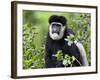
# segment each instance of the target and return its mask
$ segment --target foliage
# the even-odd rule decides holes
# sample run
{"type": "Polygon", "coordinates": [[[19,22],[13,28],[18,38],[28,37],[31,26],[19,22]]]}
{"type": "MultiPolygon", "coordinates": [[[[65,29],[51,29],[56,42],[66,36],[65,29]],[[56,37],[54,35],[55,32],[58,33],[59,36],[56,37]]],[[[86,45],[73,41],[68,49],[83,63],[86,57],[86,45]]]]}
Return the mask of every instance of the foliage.
{"type": "Polygon", "coordinates": [[[59,61],[63,60],[63,57],[62,50],[60,50],[57,52],[58,53],[54,55],[57,59],[59,61]]]}
{"type": "MultiPolygon", "coordinates": [[[[45,64],[44,59],[45,49],[44,44],[45,46],[46,37],[48,30],[48,20],[51,15],[61,15],[66,17],[67,19],[67,25],[69,26],[66,26],[70,28],[74,31],[76,38],[74,38],[79,40],[77,41],[79,41],[84,45],[87,55],[86,53],[88,61],[88,62],[91,66],[91,59],[90,55],[91,51],[90,53],[91,46],[90,48],[91,40],[91,15],[88,13],[80,13],[58,12],[41,11],[35,11],[27,10],[23,10],[23,68],[25,69],[44,68],[45,64]]],[[[61,59],[62,61],[62,57],[58,57],[57,59],[61,59]]],[[[62,52],[59,52],[59,55],[55,55],[57,56],[61,56],[60,53],[62,52]]]]}
{"type": "Polygon", "coordinates": [[[65,41],[67,41],[69,46],[71,46],[71,44],[72,44],[76,41],[76,37],[78,37],[73,35],[73,34],[71,34],[65,38],[65,41]]]}
{"type": "Polygon", "coordinates": [[[62,63],[65,67],[68,66],[72,67],[75,60],[76,61],[81,65],[81,63],[74,57],[76,56],[69,56],[68,54],[64,55],[64,56],[63,58],[63,54],[61,50],[60,49],[57,53],[56,55],[55,53],[55,57],[56,57],[58,61],[62,61],[62,63]]]}
{"type": "Polygon", "coordinates": [[[32,25],[24,25],[23,30],[23,49],[24,57],[23,55],[24,59],[23,64],[24,64],[23,67],[24,69],[33,68],[43,68],[44,66],[44,57],[43,59],[44,55],[44,46],[41,46],[41,47],[37,49],[35,43],[34,39],[35,41],[35,36],[39,33],[36,33],[36,28],[31,26],[32,25]]]}

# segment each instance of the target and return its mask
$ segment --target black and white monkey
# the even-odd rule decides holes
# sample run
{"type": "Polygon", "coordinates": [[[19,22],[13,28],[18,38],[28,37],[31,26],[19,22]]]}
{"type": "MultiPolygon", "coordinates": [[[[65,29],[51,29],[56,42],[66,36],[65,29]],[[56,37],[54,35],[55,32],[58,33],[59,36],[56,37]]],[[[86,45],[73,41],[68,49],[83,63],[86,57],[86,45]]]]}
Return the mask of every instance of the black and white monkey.
{"type": "MultiPolygon", "coordinates": [[[[75,35],[74,34],[72,30],[68,28],[67,23],[67,19],[63,16],[52,15],[49,19],[48,21],[49,23],[49,31],[48,31],[46,43],[45,48],[45,67],[48,68],[63,67],[65,66],[62,64],[62,61],[57,61],[57,59],[54,55],[58,52],[56,51],[62,50],[63,56],[66,54],[68,54],[70,56],[75,56],[76,59],[82,64],[81,66],[88,66],[87,58],[86,57],[86,53],[84,48],[82,44],[78,42],[71,44],[71,46],[69,46],[67,41],[64,40],[65,38],[71,34],[75,35]]],[[[79,66],[81,65],[76,61],[73,62],[74,66],[79,66]]]]}

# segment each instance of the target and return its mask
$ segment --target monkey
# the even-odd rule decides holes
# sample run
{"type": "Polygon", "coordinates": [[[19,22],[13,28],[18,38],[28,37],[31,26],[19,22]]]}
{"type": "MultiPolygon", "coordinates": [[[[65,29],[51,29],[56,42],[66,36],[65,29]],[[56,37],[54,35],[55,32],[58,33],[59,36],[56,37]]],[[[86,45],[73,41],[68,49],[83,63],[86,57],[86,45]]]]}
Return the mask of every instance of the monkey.
{"type": "MultiPolygon", "coordinates": [[[[63,67],[65,66],[62,64],[62,61],[58,61],[56,57],[54,55],[60,50],[61,50],[63,54],[63,58],[67,53],[69,56],[75,56],[75,58],[83,65],[81,65],[76,61],[72,64],[75,66],[88,66],[87,58],[86,57],[86,53],[84,48],[82,44],[78,42],[71,44],[71,46],[69,46],[67,41],[63,40],[71,34],[74,35],[74,31],[73,33],[72,29],[68,28],[67,21],[67,19],[63,16],[53,15],[51,16],[50,17],[48,21],[49,25],[47,37],[45,47],[45,67],[48,68],[63,67]]],[[[66,66],[69,67],[69,66],[70,65],[66,66]]]]}

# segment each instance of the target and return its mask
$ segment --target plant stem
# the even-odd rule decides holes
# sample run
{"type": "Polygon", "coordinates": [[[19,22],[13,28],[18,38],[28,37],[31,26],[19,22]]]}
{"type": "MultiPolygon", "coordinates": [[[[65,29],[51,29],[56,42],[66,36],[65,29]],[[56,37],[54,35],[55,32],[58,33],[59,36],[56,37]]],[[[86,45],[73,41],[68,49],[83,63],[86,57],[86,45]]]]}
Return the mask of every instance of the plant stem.
{"type": "Polygon", "coordinates": [[[78,62],[80,66],[82,65],[78,59],[76,58],[75,58],[77,62],[78,62]]]}

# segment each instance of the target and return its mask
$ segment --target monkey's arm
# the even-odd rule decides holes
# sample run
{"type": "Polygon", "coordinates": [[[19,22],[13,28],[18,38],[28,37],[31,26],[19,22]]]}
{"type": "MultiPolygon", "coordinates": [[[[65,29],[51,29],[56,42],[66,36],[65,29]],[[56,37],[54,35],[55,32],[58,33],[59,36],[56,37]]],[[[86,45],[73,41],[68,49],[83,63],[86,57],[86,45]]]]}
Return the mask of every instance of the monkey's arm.
{"type": "Polygon", "coordinates": [[[56,60],[54,56],[50,55],[47,53],[45,56],[45,67],[48,68],[55,68],[56,66],[56,60]]]}

